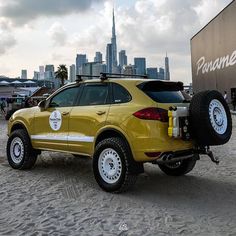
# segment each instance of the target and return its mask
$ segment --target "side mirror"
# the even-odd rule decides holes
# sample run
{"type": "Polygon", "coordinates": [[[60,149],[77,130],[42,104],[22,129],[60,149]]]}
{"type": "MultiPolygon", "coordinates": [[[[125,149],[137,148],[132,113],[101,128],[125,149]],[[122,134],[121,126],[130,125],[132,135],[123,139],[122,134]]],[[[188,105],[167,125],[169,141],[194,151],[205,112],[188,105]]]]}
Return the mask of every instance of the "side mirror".
{"type": "Polygon", "coordinates": [[[38,107],[41,109],[45,109],[46,105],[46,100],[43,100],[38,103],[38,107]]]}

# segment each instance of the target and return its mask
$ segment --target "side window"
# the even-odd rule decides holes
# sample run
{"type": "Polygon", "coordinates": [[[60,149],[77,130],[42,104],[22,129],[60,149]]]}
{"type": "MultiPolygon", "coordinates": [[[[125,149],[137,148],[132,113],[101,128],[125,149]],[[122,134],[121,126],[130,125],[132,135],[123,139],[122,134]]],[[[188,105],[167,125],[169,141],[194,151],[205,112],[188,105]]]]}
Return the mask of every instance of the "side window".
{"type": "Polygon", "coordinates": [[[75,102],[77,98],[80,87],[74,87],[66,89],[61,92],[57,94],[52,98],[50,102],[49,107],[69,107],[74,106],[75,102]]]}
{"type": "Polygon", "coordinates": [[[107,84],[86,84],[83,89],[79,104],[80,106],[95,105],[102,105],[107,104],[108,98],[109,89],[107,84]]]}
{"type": "Polygon", "coordinates": [[[117,104],[122,103],[126,103],[130,101],[131,101],[132,98],[128,91],[126,89],[120,85],[118,84],[114,83],[112,84],[113,92],[113,103],[117,104]]]}

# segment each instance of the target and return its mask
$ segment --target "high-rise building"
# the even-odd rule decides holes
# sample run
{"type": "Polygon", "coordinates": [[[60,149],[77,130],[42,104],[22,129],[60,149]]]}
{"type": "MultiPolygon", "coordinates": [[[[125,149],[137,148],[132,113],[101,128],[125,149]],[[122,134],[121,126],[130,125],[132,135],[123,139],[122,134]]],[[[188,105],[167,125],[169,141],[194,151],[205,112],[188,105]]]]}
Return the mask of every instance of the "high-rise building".
{"type": "Polygon", "coordinates": [[[158,79],[158,72],[157,68],[147,68],[147,72],[148,78],[153,79],[158,79]]]}
{"type": "Polygon", "coordinates": [[[110,44],[107,44],[106,51],[106,62],[107,68],[106,66],[107,72],[108,73],[112,73],[112,44],[108,43],[110,44]]]}
{"type": "Polygon", "coordinates": [[[165,80],[170,80],[170,76],[169,65],[169,59],[167,55],[167,54],[166,52],[165,63],[165,80]]]}
{"type": "Polygon", "coordinates": [[[118,66],[117,57],[117,49],[116,34],[115,19],[114,8],[113,10],[113,17],[112,30],[112,34],[111,43],[107,44],[106,53],[107,73],[119,73],[120,70],[118,66]]]}
{"type": "Polygon", "coordinates": [[[159,68],[158,77],[159,80],[165,80],[165,70],[163,68],[159,68]]]}
{"type": "Polygon", "coordinates": [[[77,54],[76,61],[76,74],[80,74],[80,70],[83,64],[87,63],[87,61],[86,54],[77,54]]]}
{"type": "Polygon", "coordinates": [[[100,52],[96,52],[94,59],[94,62],[102,63],[103,58],[102,57],[102,53],[100,52]]]}
{"type": "Polygon", "coordinates": [[[44,72],[44,66],[39,66],[39,74],[40,72],[39,78],[40,80],[44,80],[44,74],[45,70],[44,72]]]}
{"type": "Polygon", "coordinates": [[[55,65],[46,65],[45,68],[44,79],[47,80],[54,80],[55,79],[54,66],[55,65]]]}
{"type": "Polygon", "coordinates": [[[126,51],[125,50],[121,50],[119,53],[119,65],[122,69],[126,64],[127,66],[127,60],[126,51]]]}
{"type": "Polygon", "coordinates": [[[101,63],[94,63],[92,66],[92,75],[95,76],[99,76],[101,72],[102,73],[106,72],[106,65],[101,63]]]}
{"type": "Polygon", "coordinates": [[[74,82],[76,79],[76,68],[75,64],[72,64],[70,67],[70,75],[69,73],[70,82],[74,82]]]}
{"type": "MultiPolygon", "coordinates": [[[[99,76],[101,72],[106,72],[106,65],[103,64],[98,62],[89,62],[84,64],[83,64],[81,68],[82,68],[81,73],[84,75],[95,76],[99,76]]],[[[91,79],[89,76],[88,79],[91,79]]]]}
{"type": "Polygon", "coordinates": [[[136,74],[135,71],[135,66],[133,65],[125,65],[122,69],[122,73],[126,74],[127,75],[135,75],[136,74]]]}
{"type": "Polygon", "coordinates": [[[111,42],[112,46],[112,64],[113,68],[117,67],[118,66],[117,59],[117,50],[116,35],[115,21],[115,17],[114,10],[113,8],[113,19],[112,34],[111,42]]]}
{"type": "Polygon", "coordinates": [[[27,70],[23,69],[25,70],[21,70],[21,79],[27,79],[27,70]]]}
{"type": "Polygon", "coordinates": [[[40,72],[34,71],[34,75],[33,79],[35,80],[39,80],[40,78],[40,72]]]}
{"type": "Polygon", "coordinates": [[[134,63],[136,71],[136,74],[139,75],[145,75],[146,73],[146,58],[134,58],[134,63]]]}

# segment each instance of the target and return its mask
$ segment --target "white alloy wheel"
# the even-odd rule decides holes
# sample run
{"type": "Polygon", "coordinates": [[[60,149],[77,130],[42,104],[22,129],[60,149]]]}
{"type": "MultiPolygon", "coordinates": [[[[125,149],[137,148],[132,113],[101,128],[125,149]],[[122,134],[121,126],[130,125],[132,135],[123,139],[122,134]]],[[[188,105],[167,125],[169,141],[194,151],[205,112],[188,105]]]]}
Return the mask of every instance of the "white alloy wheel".
{"type": "Polygon", "coordinates": [[[113,184],[117,182],[119,179],[121,175],[122,171],[122,164],[121,159],[119,155],[115,150],[111,148],[106,148],[108,149],[104,149],[99,156],[98,165],[98,167],[100,175],[105,182],[109,184],[113,184]]]}
{"type": "Polygon", "coordinates": [[[220,135],[225,133],[226,132],[228,123],[227,118],[226,112],[223,105],[222,104],[219,100],[215,99],[214,99],[210,102],[209,107],[209,115],[211,124],[216,133],[220,134],[220,135]]]}
{"type": "Polygon", "coordinates": [[[15,164],[19,164],[23,159],[24,155],[24,145],[22,141],[19,137],[15,137],[12,141],[10,145],[10,156],[12,160],[15,164]]]}

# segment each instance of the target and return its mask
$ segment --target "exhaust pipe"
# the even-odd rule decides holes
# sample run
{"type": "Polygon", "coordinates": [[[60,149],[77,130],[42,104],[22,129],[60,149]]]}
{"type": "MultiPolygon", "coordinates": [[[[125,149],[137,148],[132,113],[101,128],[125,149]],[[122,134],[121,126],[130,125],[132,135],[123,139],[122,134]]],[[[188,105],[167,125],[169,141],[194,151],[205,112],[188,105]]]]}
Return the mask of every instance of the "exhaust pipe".
{"type": "Polygon", "coordinates": [[[187,155],[186,156],[174,157],[176,156],[172,153],[164,153],[159,159],[154,161],[154,162],[151,163],[155,164],[159,164],[172,163],[180,161],[194,157],[193,156],[193,154],[187,155]]]}

